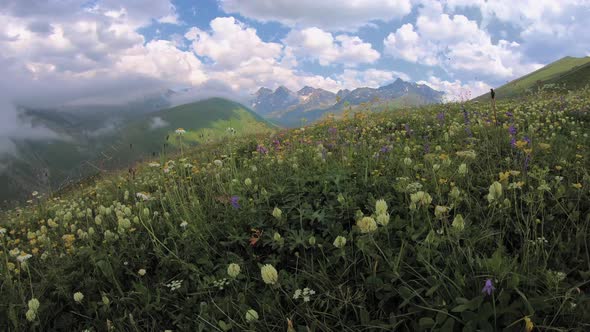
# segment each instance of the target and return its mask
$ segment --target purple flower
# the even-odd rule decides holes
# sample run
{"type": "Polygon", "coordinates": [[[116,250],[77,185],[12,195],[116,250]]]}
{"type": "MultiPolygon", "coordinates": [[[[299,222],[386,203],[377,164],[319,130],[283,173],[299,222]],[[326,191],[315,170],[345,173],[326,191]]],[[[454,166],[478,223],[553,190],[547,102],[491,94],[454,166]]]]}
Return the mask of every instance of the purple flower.
{"type": "Polygon", "coordinates": [[[445,118],[445,114],[442,112],[441,112],[437,114],[437,118],[441,125],[444,123],[445,118]]]}
{"type": "Polygon", "coordinates": [[[509,133],[511,136],[515,136],[517,132],[517,131],[514,125],[510,125],[510,127],[508,129],[509,133]]]}
{"type": "Polygon", "coordinates": [[[280,149],[280,145],[281,145],[280,141],[278,139],[274,139],[276,140],[273,140],[273,144],[275,148],[275,150],[276,150],[280,149]]]}
{"type": "Polygon", "coordinates": [[[482,289],[482,293],[487,293],[487,295],[491,295],[495,288],[492,283],[492,280],[490,279],[486,279],[484,287],[482,289]]]}
{"type": "Polygon", "coordinates": [[[262,145],[258,145],[256,149],[258,153],[262,154],[266,154],[268,153],[268,149],[267,149],[262,145]]]}
{"type": "Polygon", "coordinates": [[[405,123],[407,124],[404,125],[406,133],[407,136],[411,136],[413,132],[410,127],[409,124],[405,123]]]}
{"type": "Polygon", "coordinates": [[[335,135],[337,132],[337,128],[333,127],[330,127],[328,130],[330,134],[335,135]]]}
{"type": "Polygon", "coordinates": [[[509,117],[513,117],[513,113],[511,112],[506,112],[506,115],[509,117]]]}
{"type": "Polygon", "coordinates": [[[231,197],[231,201],[230,201],[232,206],[234,207],[232,208],[239,209],[240,207],[240,206],[238,202],[239,200],[239,196],[235,196],[235,195],[231,197]]]}
{"type": "Polygon", "coordinates": [[[381,153],[387,153],[389,150],[388,146],[383,146],[380,150],[381,153]]]}

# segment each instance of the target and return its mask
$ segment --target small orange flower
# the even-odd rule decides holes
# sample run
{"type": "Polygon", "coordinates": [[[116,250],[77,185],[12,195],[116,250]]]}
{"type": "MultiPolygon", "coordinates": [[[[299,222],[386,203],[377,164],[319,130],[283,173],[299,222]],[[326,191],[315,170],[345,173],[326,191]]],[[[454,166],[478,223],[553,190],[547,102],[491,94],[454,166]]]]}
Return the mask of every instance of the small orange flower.
{"type": "Polygon", "coordinates": [[[249,241],[249,242],[251,246],[255,246],[259,240],[263,232],[262,230],[254,229],[252,229],[252,233],[253,232],[249,241]]]}

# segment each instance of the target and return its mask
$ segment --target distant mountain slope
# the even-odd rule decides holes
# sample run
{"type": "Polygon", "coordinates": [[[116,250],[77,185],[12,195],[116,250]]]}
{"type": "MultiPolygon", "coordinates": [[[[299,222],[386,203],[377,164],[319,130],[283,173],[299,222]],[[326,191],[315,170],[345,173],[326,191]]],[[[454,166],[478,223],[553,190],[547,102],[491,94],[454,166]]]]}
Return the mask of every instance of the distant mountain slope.
{"type": "MultiPolygon", "coordinates": [[[[89,120],[80,113],[46,110],[28,111],[26,115],[32,124],[49,128],[63,137],[44,141],[34,140],[13,141],[17,153],[0,155],[0,199],[0,205],[3,201],[24,198],[33,191],[44,191],[56,188],[68,181],[75,181],[100,169],[109,169],[127,167],[133,164],[139,159],[166,152],[176,152],[179,148],[180,141],[175,133],[176,128],[183,127],[187,132],[182,138],[183,145],[191,145],[214,139],[227,134],[227,128],[233,128],[238,134],[269,130],[274,126],[241,104],[220,98],[212,98],[206,100],[139,115],[132,120],[104,128],[90,128],[89,120]]],[[[96,117],[86,113],[91,119],[96,117]]]]}
{"type": "MultiPolygon", "coordinates": [[[[575,89],[580,88],[590,83],[590,57],[574,58],[576,57],[564,57],[537,70],[510,82],[496,89],[496,98],[501,99],[519,97],[542,87],[546,84],[555,84],[559,85],[563,84],[568,89],[575,89]]],[[[486,94],[475,99],[479,100],[488,98],[487,94],[486,94]]]]}
{"type": "Polygon", "coordinates": [[[307,86],[295,93],[282,86],[273,91],[267,88],[260,88],[251,104],[255,111],[283,125],[290,126],[296,125],[303,118],[309,121],[317,120],[327,113],[339,113],[347,106],[356,106],[365,103],[386,103],[396,107],[401,106],[414,106],[442,102],[443,93],[432,89],[426,85],[408,82],[399,79],[384,87],[374,88],[363,87],[352,90],[341,90],[335,94],[328,91],[307,86]]]}

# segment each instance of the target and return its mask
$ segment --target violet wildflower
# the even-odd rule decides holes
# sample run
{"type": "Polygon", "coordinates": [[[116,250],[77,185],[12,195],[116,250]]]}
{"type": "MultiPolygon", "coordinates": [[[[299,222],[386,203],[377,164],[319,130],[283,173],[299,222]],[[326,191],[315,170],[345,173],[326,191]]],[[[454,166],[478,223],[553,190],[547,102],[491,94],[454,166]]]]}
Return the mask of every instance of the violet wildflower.
{"type": "Polygon", "coordinates": [[[387,153],[389,150],[388,146],[383,146],[380,150],[381,153],[387,153]]]}
{"type": "Polygon", "coordinates": [[[407,136],[411,136],[413,132],[410,127],[409,124],[405,123],[407,124],[404,125],[406,133],[407,136]]]}
{"type": "Polygon", "coordinates": [[[441,112],[437,114],[437,118],[441,125],[444,124],[445,116],[443,112],[441,112]]]}
{"type": "Polygon", "coordinates": [[[273,140],[273,144],[275,148],[275,150],[279,150],[280,148],[281,143],[280,142],[278,139],[274,139],[276,140],[273,140]]]}
{"type": "Polygon", "coordinates": [[[510,125],[508,129],[509,133],[511,136],[515,136],[517,133],[517,131],[514,125],[510,125]]]}
{"type": "Polygon", "coordinates": [[[231,197],[231,201],[230,201],[232,206],[234,207],[232,208],[239,209],[240,207],[240,206],[238,202],[239,200],[239,196],[235,196],[235,195],[231,197]]]}
{"type": "Polygon", "coordinates": [[[268,153],[268,149],[267,149],[262,145],[258,145],[256,149],[257,152],[261,154],[265,154],[264,155],[268,153]]]}
{"type": "Polygon", "coordinates": [[[487,295],[491,295],[495,288],[493,285],[492,280],[488,278],[489,279],[486,279],[484,287],[482,289],[482,293],[487,293],[487,295]]]}
{"type": "Polygon", "coordinates": [[[332,127],[331,126],[328,130],[330,134],[335,135],[336,135],[338,130],[336,129],[338,128],[332,127]]]}

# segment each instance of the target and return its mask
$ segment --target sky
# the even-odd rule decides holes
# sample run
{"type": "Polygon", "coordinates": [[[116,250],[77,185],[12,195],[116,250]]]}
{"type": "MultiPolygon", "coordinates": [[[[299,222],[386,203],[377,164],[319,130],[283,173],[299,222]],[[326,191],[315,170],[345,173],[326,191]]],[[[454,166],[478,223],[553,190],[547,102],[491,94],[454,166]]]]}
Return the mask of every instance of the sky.
{"type": "Polygon", "coordinates": [[[590,56],[590,39],[586,30],[590,23],[590,0],[321,0],[0,0],[0,106],[0,130],[6,133],[14,120],[7,105],[24,104],[48,105],[124,99],[152,89],[167,87],[191,87],[210,93],[249,96],[262,86],[274,88],[282,85],[296,91],[307,85],[334,91],[365,86],[378,87],[400,78],[429,85],[446,93],[449,100],[474,97],[564,56],[590,56]]]}

